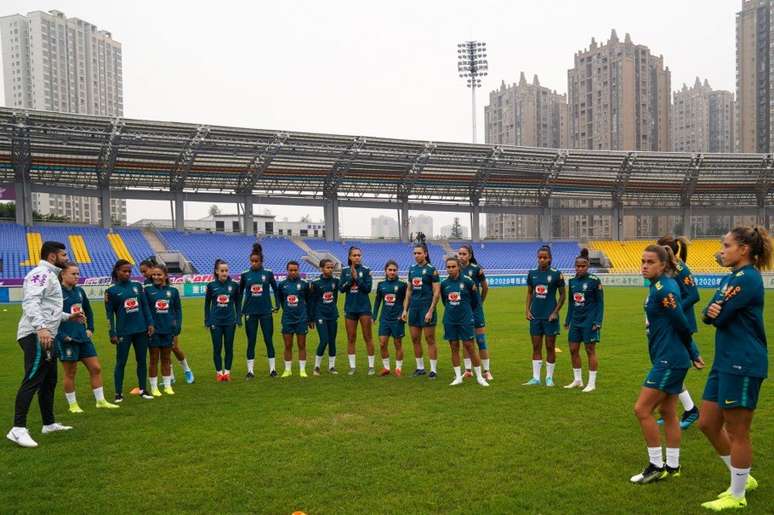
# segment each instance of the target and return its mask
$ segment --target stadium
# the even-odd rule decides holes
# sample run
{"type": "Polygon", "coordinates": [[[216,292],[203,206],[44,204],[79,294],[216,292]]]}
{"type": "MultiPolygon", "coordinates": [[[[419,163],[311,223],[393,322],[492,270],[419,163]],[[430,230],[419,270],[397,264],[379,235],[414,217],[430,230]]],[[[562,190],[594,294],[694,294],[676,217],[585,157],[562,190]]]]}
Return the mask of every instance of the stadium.
{"type": "MultiPolygon", "coordinates": [[[[768,228],[774,212],[773,155],[568,150],[389,139],[376,137],[276,131],[0,108],[0,184],[12,185],[17,206],[15,222],[0,223],[0,295],[2,328],[9,344],[19,316],[23,277],[37,264],[43,241],[62,241],[80,268],[84,289],[92,299],[102,299],[117,259],[132,263],[132,277],[142,281],[138,263],[151,256],[168,266],[182,298],[185,317],[181,341],[198,376],[194,384],[176,384],[176,395],[147,401],[129,397],[115,414],[88,408],[85,415],[70,415],[57,390],[57,419],[77,427],[75,442],[67,435],[44,436],[45,452],[18,457],[7,448],[0,462],[9,473],[0,500],[23,511],[56,510],[130,512],[157,510],[289,513],[403,512],[574,513],[591,509],[604,513],[696,513],[709,485],[720,492],[725,486],[725,469],[697,428],[685,430],[682,445],[684,475],[652,487],[632,486],[627,479],[641,465],[644,448],[631,408],[649,364],[641,307],[647,293],[639,269],[643,249],[651,240],[622,240],[625,216],[673,216],[688,223],[694,216],[753,217],[768,228]],[[304,277],[316,278],[321,257],[333,259],[340,271],[352,245],[362,249],[363,261],[380,278],[386,260],[395,259],[402,278],[414,262],[407,220],[410,211],[470,213],[472,241],[430,240],[427,248],[443,276],[442,256],[455,254],[462,243],[470,243],[492,287],[486,306],[494,380],[486,391],[473,384],[450,390],[449,349],[440,341],[439,377],[435,383],[408,377],[329,376],[283,380],[268,377],[261,344],[255,381],[244,381],[244,331],[237,329],[233,384],[215,384],[209,339],[202,317],[203,285],[211,280],[214,260],[225,259],[234,275],[249,266],[255,204],[322,206],[325,217],[325,238],[262,236],[265,265],[281,277],[289,260],[297,260],[304,277]],[[535,268],[537,249],[544,244],[551,246],[554,267],[572,277],[581,247],[591,249],[591,268],[608,288],[598,390],[592,393],[521,386],[529,374],[529,330],[523,315],[527,271],[535,268]],[[31,202],[32,192],[70,193],[100,198],[103,226],[34,223],[31,202]],[[391,209],[399,213],[401,241],[341,239],[338,210],[345,207],[391,209]],[[174,229],[112,227],[109,210],[110,198],[170,201],[174,206],[174,229]],[[241,206],[240,235],[185,231],[184,202],[228,202],[241,206]],[[540,241],[480,240],[479,217],[487,212],[539,215],[540,241]],[[578,215],[609,216],[611,235],[605,240],[553,241],[551,218],[578,215]],[[71,477],[48,487],[51,495],[29,500],[22,485],[29,470],[50,478],[64,461],[71,477]],[[567,207],[584,199],[606,207],[567,207]]],[[[769,513],[774,503],[774,433],[767,421],[774,415],[774,393],[765,383],[755,417],[755,470],[762,487],[749,495],[751,513],[769,513]]],[[[691,241],[688,261],[703,295],[698,307],[703,308],[727,271],[716,263],[719,238],[691,241]]],[[[114,358],[99,306],[95,340],[105,371],[112,370],[114,358]]],[[[18,370],[9,366],[0,369],[0,405],[12,405],[18,370]]],[[[712,363],[713,330],[700,328],[696,340],[706,362],[712,363]]],[[[699,402],[707,371],[692,371],[685,384],[699,402]]],[[[568,381],[572,372],[566,350],[557,356],[557,381],[568,381]]],[[[14,346],[7,344],[0,354],[6,364],[19,361],[14,346]]],[[[774,274],[764,274],[767,302],[774,302],[774,274]]],[[[88,382],[82,372],[77,388],[80,399],[89,399],[88,382]]],[[[337,340],[342,350],[347,340],[341,329],[337,340]]],[[[357,342],[358,359],[365,361],[361,340],[357,342]]],[[[564,331],[556,346],[567,349],[564,331]]],[[[113,378],[103,372],[108,391],[113,378]]],[[[310,331],[310,348],[318,338],[310,331]]]]}

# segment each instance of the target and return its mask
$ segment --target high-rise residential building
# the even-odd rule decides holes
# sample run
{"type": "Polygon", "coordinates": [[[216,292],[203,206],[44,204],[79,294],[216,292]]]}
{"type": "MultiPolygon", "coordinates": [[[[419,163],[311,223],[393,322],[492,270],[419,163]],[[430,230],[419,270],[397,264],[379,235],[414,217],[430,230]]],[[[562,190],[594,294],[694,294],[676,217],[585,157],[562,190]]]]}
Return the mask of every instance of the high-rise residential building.
{"type": "Polygon", "coordinates": [[[399,226],[397,221],[395,218],[383,215],[371,218],[371,237],[376,239],[385,238],[399,238],[399,226]]]}
{"type": "Polygon", "coordinates": [[[422,233],[429,239],[433,237],[433,217],[426,215],[421,214],[409,217],[409,231],[412,235],[416,236],[417,233],[422,233]]]}
{"type": "Polygon", "coordinates": [[[672,108],[672,150],[688,152],[734,152],[734,117],[735,107],[734,96],[732,92],[712,89],[707,80],[702,83],[698,76],[692,88],[688,88],[684,83],[681,90],[674,92],[672,108]]]}
{"type": "MultiPolygon", "coordinates": [[[[489,104],[485,108],[485,141],[489,144],[498,144],[536,147],[567,148],[569,144],[568,106],[566,96],[541,85],[537,76],[529,84],[523,71],[518,82],[507,86],[503,80],[499,89],[490,92],[489,104]]],[[[499,239],[514,239],[537,238],[538,224],[536,215],[522,215],[498,213],[486,213],[487,237],[499,239]]]]}
{"type": "MultiPolygon", "coordinates": [[[[53,10],[48,12],[32,11],[25,16],[19,14],[0,17],[0,40],[2,46],[3,75],[5,106],[11,107],[118,117],[123,116],[122,57],[121,44],[113,39],[110,32],[98,29],[95,25],[77,18],[68,18],[60,11],[53,10]]],[[[52,214],[66,217],[75,222],[98,223],[100,214],[98,198],[35,193],[33,197],[33,209],[42,214],[52,214]]],[[[126,202],[115,198],[111,203],[111,215],[114,221],[121,224],[126,224],[126,202]]]]}

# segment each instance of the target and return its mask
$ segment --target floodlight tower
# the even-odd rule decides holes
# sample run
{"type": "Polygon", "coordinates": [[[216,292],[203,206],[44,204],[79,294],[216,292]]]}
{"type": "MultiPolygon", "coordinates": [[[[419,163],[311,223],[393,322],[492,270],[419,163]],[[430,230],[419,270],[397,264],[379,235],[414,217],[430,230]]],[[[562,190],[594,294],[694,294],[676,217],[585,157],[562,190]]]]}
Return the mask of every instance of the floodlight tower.
{"type": "Polygon", "coordinates": [[[476,89],[481,87],[481,77],[488,75],[488,66],[486,46],[486,42],[476,41],[467,41],[458,44],[458,71],[460,78],[466,79],[467,85],[471,90],[472,98],[472,141],[476,144],[476,89]]]}

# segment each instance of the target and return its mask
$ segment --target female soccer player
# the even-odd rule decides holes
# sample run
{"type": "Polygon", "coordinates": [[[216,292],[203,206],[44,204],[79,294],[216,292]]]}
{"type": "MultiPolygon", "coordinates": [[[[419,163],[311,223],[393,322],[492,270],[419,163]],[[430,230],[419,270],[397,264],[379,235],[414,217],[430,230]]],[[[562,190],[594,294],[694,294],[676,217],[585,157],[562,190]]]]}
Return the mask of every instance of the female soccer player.
{"type": "Polygon", "coordinates": [[[272,291],[276,297],[277,284],[272,271],[263,267],[264,260],[261,243],[254,243],[249,258],[251,268],[241,273],[239,288],[240,295],[243,300],[243,305],[241,311],[245,316],[245,330],[247,338],[247,373],[246,378],[249,380],[254,378],[254,361],[258,327],[260,326],[267,352],[270,377],[276,377],[275,352],[273,341],[273,320],[272,291]]]}
{"type": "Polygon", "coordinates": [[[307,374],[305,369],[306,361],[306,335],[309,327],[313,322],[309,315],[309,302],[310,286],[308,282],[300,278],[298,262],[290,260],[286,266],[287,278],[278,284],[278,303],[282,308],[282,332],[284,343],[284,360],[285,368],[281,377],[286,378],[292,376],[292,362],[293,338],[295,334],[298,349],[300,377],[306,378],[307,374]]]}
{"type": "Polygon", "coordinates": [[[589,251],[585,247],[575,259],[576,275],[569,280],[570,301],[565,321],[565,327],[568,331],[568,336],[574,380],[564,388],[583,387],[580,351],[580,343],[584,344],[589,363],[589,376],[588,383],[583,392],[591,392],[595,390],[598,364],[595,348],[599,340],[604,311],[604,303],[602,283],[597,276],[588,273],[589,265],[589,251]]]}
{"type": "Polygon", "coordinates": [[[559,314],[566,298],[565,280],[562,273],[551,266],[552,256],[550,246],[542,245],[537,252],[538,268],[529,271],[527,278],[526,317],[530,322],[530,332],[533,350],[532,357],[533,377],[524,385],[541,385],[542,353],[543,339],[545,336],[546,356],[546,386],[554,387],[553,374],[555,366],[556,350],[555,343],[556,337],[559,333],[559,314]],[[555,300],[557,291],[559,292],[559,301],[555,300]]]}
{"type": "Polygon", "coordinates": [[[650,281],[649,294],[646,300],[645,309],[649,354],[653,366],[644,382],[634,408],[635,415],[638,419],[648,448],[649,463],[642,472],[631,477],[633,483],[646,484],[671,476],[676,476],[680,474],[679,457],[681,434],[676,414],[677,395],[681,392],[686,373],[692,362],[698,367],[703,365],[691,345],[692,333],[681,306],[679,287],[673,277],[677,272],[677,263],[670,247],[650,245],[643,251],[642,264],[642,276],[650,281]],[[666,465],[664,463],[658,425],[653,417],[653,411],[658,408],[663,419],[666,441],[666,465]]]}
{"type": "MultiPolygon", "coordinates": [[[[694,305],[700,300],[699,291],[690,269],[686,264],[689,242],[683,237],[664,236],[657,241],[657,245],[665,245],[671,248],[677,259],[677,272],[675,279],[680,290],[683,310],[693,334],[697,333],[697,326],[694,305]]],[[[679,426],[684,430],[690,427],[699,417],[699,411],[692,399],[690,394],[684,386],[679,398],[684,410],[679,426]]],[[[663,420],[659,418],[658,423],[663,425],[663,420]]]]}
{"type": "Polygon", "coordinates": [[[716,511],[747,506],[745,492],[757,488],[757,482],[750,474],[752,459],[752,446],[750,438],[750,429],[762,381],[767,377],[768,363],[767,344],[763,320],[764,290],[760,270],[770,270],[773,264],[772,243],[765,228],[756,226],[735,228],[723,237],[721,255],[722,265],[731,268],[731,273],[723,279],[711,302],[702,314],[704,323],[715,326],[715,357],[704,391],[699,426],[729,469],[731,478],[730,487],[715,500],[701,505],[716,511]]]}
{"type": "MultiPolygon", "coordinates": [[[[184,371],[186,383],[191,384],[195,381],[195,377],[187,361],[186,355],[179,346],[179,335],[174,335],[171,351],[175,355],[184,371]]],[[[152,275],[153,269],[157,263],[154,258],[149,258],[142,261],[139,266],[141,272],[145,278],[144,283],[144,288],[152,284],[153,284],[152,275]]],[[[175,383],[174,369],[170,367],[171,383],[175,383]]]]}
{"type": "Polygon", "coordinates": [[[383,366],[379,376],[386,376],[390,374],[390,364],[388,342],[392,336],[396,352],[395,375],[400,377],[402,373],[403,354],[402,339],[405,334],[404,321],[402,320],[403,306],[407,289],[407,283],[399,280],[398,275],[398,264],[393,260],[388,260],[385,265],[385,280],[378,283],[373,312],[373,319],[379,319],[379,331],[380,347],[383,366]],[[378,317],[380,307],[383,303],[381,318],[378,317]]]}
{"type": "Polygon", "coordinates": [[[238,284],[229,277],[229,265],[221,259],[216,259],[214,266],[215,279],[206,285],[204,311],[205,326],[209,328],[211,336],[213,349],[213,359],[216,371],[216,382],[227,382],[231,380],[230,372],[233,360],[233,350],[236,325],[241,325],[241,318],[239,312],[240,301],[238,284]],[[225,347],[225,356],[221,355],[225,347]]]}
{"type": "Polygon", "coordinates": [[[179,335],[182,327],[182,310],[178,290],[170,286],[167,269],[164,265],[157,264],[152,267],[152,279],[153,283],[145,288],[145,296],[153,318],[155,331],[149,342],[150,355],[149,378],[151,393],[155,398],[161,396],[161,392],[158,387],[158,377],[157,370],[160,357],[162,374],[165,395],[174,395],[171,382],[171,364],[170,355],[174,336],[179,335]]]}
{"type": "MultiPolygon", "coordinates": [[[[477,288],[478,304],[474,311],[474,323],[479,356],[481,361],[484,376],[487,381],[491,381],[493,377],[490,370],[490,362],[486,336],[486,323],[483,308],[483,304],[488,293],[488,282],[486,279],[483,268],[478,264],[474,254],[472,246],[468,244],[463,244],[459,249],[457,253],[461,268],[462,274],[473,280],[477,288]]],[[[472,377],[471,368],[471,358],[465,350],[464,364],[465,368],[464,377],[472,377]]]]}
{"type": "Polygon", "coordinates": [[[430,360],[431,371],[428,377],[434,380],[437,376],[437,356],[438,352],[435,337],[435,327],[437,322],[436,307],[440,297],[440,280],[438,272],[431,263],[427,246],[423,243],[419,243],[414,246],[413,253],[416,263],[410,267],[408,274],[408,286],[402,319],[408,323],[416,361],[416,368],[413,377],[425,375],[424,361],[422,346],[422,335],[424,334],[430,360]]]}
{"type": "Polygon", "coordinates": [[[329,359],[329,373],[336,375],[337,371],[335,367],[337,326],[339,314],[337,305],[339,289],[339,279],[332,276],[335,266],[333,261],[327,258],[321,260],[319,266],[321,273],[320,277],[312,282],[310,298],[310,312],[315,322],[319,338],[319,343],[316,349],[314,375],[319,377],[322,360],[327,346],[329,359]]]}
{"type": "Polygon", "coordinates": [[[55,340],[55,346],[64,371],[64,378],[63,383],[65,394],[71,413],[83,413],[77,402],[75,390],[75,379],[78,361],[82,362],[89,372],[91,385],[96,401],[96,408],[118,408],[118,405],[110,403],[105,399],[101,374],[101,367],[92,339],[94,328],[94,317],[89,300],[82,288],[77,286],[79,278],[79,266],[72,262],[67,262],[62,268],[60,274],[63,296],[63,312],[73,314],[83,313],[86,321],[74,320],[63,321],[60,325],[55,340]]]}
{"type": "Polygon", "coordinates": [[[372,333],[372,326],[373,322],[369,294],[372,288],[372,276],[369,268],[362,265],[362,250],[354,246],[349,248],[348,255],[348,266],[343,269],[340,280],[340,292],[345,293],[345,320],[348,343],[349,375],[354,375],[356,368],[356,360],[355,347],[357,327],[359,321],[368,354],[368,375],[375,375],[375,364],[374,347],[372,333]]]}
{"type": "Polygon", "coordinates": [[[473,345],[474,333],[474,312],[478,304],[478,297],[477,288],[473,280],[461,273],[461,268],[458,258],[449,256],[446,260],[446,266],[448,277],[440,283],[441,298],[445,308],[443,321],[444,327],[444,339],[448,341],[451,348],[453,369],[456,377],[449,385],[453,386],[462,384],[463,380],[459,357],[460,341],[471,358],[476,379],[481,386],[490,386],[482,375],[479,357],[473,345]]]}
{"type": "Polygon", "coordinates": [[[114,283],[105,293],[105,305],[111,343],[117,346],[117,355],[114,374],[115,386],[115,403],[123,402],[123,387],[124,371],[127,361],[130,347],[134,347],[134,351],[137,364],[137,373],[139,393],[143,399],[154,399],[146,390],[147,374],[147,352],[148,340],[154,333],[153,319],[147,304],[142,285],[131,280],[132,264],[126,260],[120,259],[115,263],[111,275],[114,283]]]}

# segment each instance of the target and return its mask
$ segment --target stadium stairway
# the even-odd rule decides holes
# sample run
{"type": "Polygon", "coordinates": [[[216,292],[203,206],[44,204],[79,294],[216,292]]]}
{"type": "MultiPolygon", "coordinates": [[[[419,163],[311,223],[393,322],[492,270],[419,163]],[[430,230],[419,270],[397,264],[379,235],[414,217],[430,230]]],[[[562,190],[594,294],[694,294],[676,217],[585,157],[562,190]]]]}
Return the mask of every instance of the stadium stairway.
{"type": "Polygon", "coordinates": [[[165,244],[160,237],[156,230],[150,227],[146,227],[141,230],[143,236],[152,250],[157,254],[169,250],[165,244]]]}

